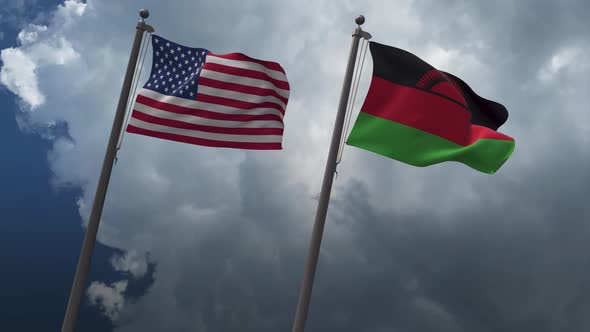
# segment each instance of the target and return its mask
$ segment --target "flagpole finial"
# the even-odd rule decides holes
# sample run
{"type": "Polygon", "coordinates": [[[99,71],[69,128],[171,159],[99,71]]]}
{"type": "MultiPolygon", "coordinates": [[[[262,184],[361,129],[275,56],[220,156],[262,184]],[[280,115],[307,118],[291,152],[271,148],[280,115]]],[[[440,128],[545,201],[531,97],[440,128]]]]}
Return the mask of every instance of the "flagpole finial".
{"type": "Polygon", "coordinates": [[[145,23],[145,18],[146,20],[149,16],[149,10],[144,8],[139,11],[140,18],[142,19],[138,22],[137,27],[137,28],[148,32],[148,33],[152,33],[156,30],[153,27],[145,23]]]}
{"type": "Polygon", "coordinates": [[[360,25],[364,24],[365,20],[365,17],[362,15],[360,15],[356,17],[355,22],[356,24],[360,26],[360,25]]]}
{"type": "Polygon", "coordinates": [[[144,8],[139,11],[139,14],[142,19],[147,19],[149,16],[149,10],[144,8]]]}

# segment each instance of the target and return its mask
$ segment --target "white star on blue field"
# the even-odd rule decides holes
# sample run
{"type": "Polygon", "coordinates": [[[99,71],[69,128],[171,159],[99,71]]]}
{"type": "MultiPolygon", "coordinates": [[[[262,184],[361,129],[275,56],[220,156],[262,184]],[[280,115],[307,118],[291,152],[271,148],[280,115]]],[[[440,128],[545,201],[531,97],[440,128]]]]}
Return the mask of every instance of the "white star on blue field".
{"type": "Polygon", "coordinates": [[[152,75],[145,84],[145,88],[153,90],[160,93],[183,98],[194,99],[197,93],[198,81],[199,75],[203,67],[208,50],[198,48],[193,48],[180,45],[157,36],[153,36],[152,39],[155,49],[153,62],[152,75]]]}

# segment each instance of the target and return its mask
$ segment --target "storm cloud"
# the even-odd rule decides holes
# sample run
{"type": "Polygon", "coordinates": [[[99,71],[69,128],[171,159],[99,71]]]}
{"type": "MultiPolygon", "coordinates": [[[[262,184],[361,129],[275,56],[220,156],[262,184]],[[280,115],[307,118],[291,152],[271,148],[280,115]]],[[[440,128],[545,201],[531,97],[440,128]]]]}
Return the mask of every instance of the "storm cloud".
{"type": "MultiPolygon", "coordinates": [[[[141,276],[147,271],[145,254],[154,265],[153,283],[141,298],[123,298],[125,287],[111,288],[95,279],[92,301],[116,294],[117,315],[104,308],[114,320],[116,331],[283,331],[291,328],[355,16],[362,12],[368,20],[364,27],[378,42],[408,49],[440,69],[459,75],[481,95],[505,104],[511,115],[501,131],[517,139],[515,153],[496,175],[485,175],[453,162],[419,169],[347,146],[334,186],[307,327],[309,331],[420,331],[486,332],[491,331],[580,332],[590,330],[590,261],[589,192],[590,133],[587,97],[590,87],[590,40],[586,26],[590,18],[590,3],[582,1],[391,1],[231,1],[212,3],[146,1],[140,4],[116,1],[89,1],[85,4],[69,0],[23,30],[18,47],[2,50],[2,84],[14,94],[19,107],[15,113],[23,130],[37,130],[61,123],[68,135],[52,135],[53,147],[48,156],[55,187],[81,187],[83,194],[78,200],[82,225],[88,216],[140,5],[148,7],[156,33],[188,46],[205,47],[216,53],[237,51],[283,64],[292,88],[287,110],[283,152],[258,152],[204,148],[126,134],[110,186],[99,235],[100,242],[129,253],[112,259],[113,268],[141,276]]],[[[372,64],[368,53],[352,120],[367,91],[372,64]]]]}

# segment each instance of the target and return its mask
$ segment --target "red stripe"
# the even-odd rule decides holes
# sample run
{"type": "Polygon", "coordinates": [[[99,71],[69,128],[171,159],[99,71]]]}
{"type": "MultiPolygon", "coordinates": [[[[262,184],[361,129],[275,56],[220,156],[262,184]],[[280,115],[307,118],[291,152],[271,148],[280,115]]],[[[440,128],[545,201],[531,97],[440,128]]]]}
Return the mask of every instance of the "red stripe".
{"type": "Polygon", "coordinates": [[[475,125],[471,125],[471,131],[470,140],[468,145],[475,143],[479,139],[494,139],[501,140],[514,141],[513,138],[484,126],[475,125]]]}
{"type": "Polygon", "coordinates": [[[263,143],[241,142],[234,142],[220,141],[197,138],[174,134],[165,133],[139,128],[129,124],[126,130],[127,132],[149,136],[157,138],[181,142],[198,145],[213,147],[219,147],[243,149],[262,150],[282,150],[282,143],[263,143]]]}
{"type": "Polygon", "coordinates": [[[290,87],[288,82],[276,79],[264,73],[257,71],[243,68],[233,67],[215,63],[210,63],[206,62],[202,68],[213,71],[232,75],[239,76],[263,80],[270,82],[278,88],[289,91],[290,87]]]}
{"type": "Polygon", "coordinates": [[[271,96],[275,97],[280,100],[286,105],[288,103],[288,99],[283,97],[273,90],[234,83],[231,82],[221,81],[205,77],[200,77],[198,80],[198,84],[215,88],[222,89],[244,93],[260,96],[271,96]]]}
{"type": "Polygon", "coordinates": [[[142,104],[148,106],[161,110],[174,113],[191,115],[199,117],[218,120],[237,121],[278,121],[283,123],[282,119],[277,115],[273,114],[252,115],[248,114],[227,114],[198,109],[184,107],[155,100],[144,96],[138,93],[137,102],[142,104]]]}
{"type": "Polygon", "coordinates": [[[271,102],[254,103],[227,98],[210,95],[208,95],[201,93],[197,93],[197,101],[205,102],[220,105],[242,109],[265,108],[272,108],[277,110],[284,114],[285,112],[282,106],[278,104],[271,102]]]}
{"type": "Polygon", "coordinates": [[[284,69],[278,63],[274,62],[266,61],[253,58],[241,53],[217,54],[209,52],[206,56],[212,56],[226,59],[242,61],[247,61],[257,63],[269,69],[281,72],[281,73],[285,74],[284,69]]]}
{"type": "Polygon", "coordinates": [[[195,124],[176,120],[162,118],[154,116],[135,110],[132,113],[132,117],[142,121],[164,126],[183,129],[214,133],[238,135],[283,135],[283,128],[233,128],[219,127],[195,124]]]}
{"type": "Polygon", "coordinates": [[[472,125],[470,121],[470,114],[465,108],[454,102],[434,94],[410,87],[398,85],[373,75],[369,90],[361,111],[385,119],[397,122],[444,138],[463,146],[469,145],[481,138],[513,140],[507,136],[485,127],[472,125]]]}

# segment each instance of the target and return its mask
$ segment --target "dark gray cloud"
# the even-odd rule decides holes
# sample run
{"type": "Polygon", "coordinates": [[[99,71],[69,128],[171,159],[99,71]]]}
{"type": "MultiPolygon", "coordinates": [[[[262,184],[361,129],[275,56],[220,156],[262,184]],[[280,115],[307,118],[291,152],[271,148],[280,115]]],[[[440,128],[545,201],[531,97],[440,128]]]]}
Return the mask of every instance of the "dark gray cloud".
{"type": "MultiPolygon", "coordinates": [[[[118,331],[279,331],[291,328],[348,48],[350,42],[351,20],[359,11],[367,15],[366,29],[379,41],[407,48],[444,69],[461,75],[481,94],[507,104],[511,117],[502,130],[516,138],[516,152],[497,174],[489,176],[452,162],[427,168],[414,168],[347,146],[332,196],[308,324],[308,331],[493,332],[497,331],[580,332],[589,330],[590,269],[586,255],[590,241],[587,164],[590,160],[587,100],[590,83],[589,41],[584,25],[590,13],[587,2],[524,1],[520,2],[416,1],[348,3],[329,1],[295,3],[258,1],[211,4],[148,2],[158,33],[188,45],[204,46],[216,52],[242,51],[250,55],[278,60],[284,65],[293,88],[288,110],[284,152],[276,153],[249,153],[195,147],[127,135],[112,181],[100,233],[101,242],[125,250],[148,252],[156,265],[153,284],[144,296],[126,301],[116,323],[118,331]]],[[[82,186],[81,215],[87,216],[112,114],[115,97],[128,50],[136,8],[116,2],[89,2],[86,15],[67,24],[49,23],[47,45],[64,36],[78,55],[68,67],[39,66],[39,90],[48,97],[46,103],[25,119],[35,128],[55,119],[66,122],[71,140],[57,140],[49,159],[57,183],[82,186]],[[99,36],[91,26],[104,18],[111,22],[99,36]],[[64,79],[80,72],[88,72],[88,77],[73,84],[64,79]]],[[[369,58],[358,95],[363,99],[371,63],[369,58]]],[[[22,47],[24,55],[35,54],[22,47]]]]}
{"type": "MultiPolygon", "coordinates": [[[[494,190],[487,188],[480,189],[482,205],[468,208],[447,218],[417,211],[411,215],[379,214],[371,203],[367,192],[360,183],[351,183],[333,204],[332,223],[346,225],[353,237],[355,252],[333,250],[330,235],[326,239],[324,248],[335,256],[327,262],[321,262],[310,327],[315,331],[331,330],[364,331],[395,328],[401,331],[447,330],[452,331],[582,331],[587,328],[588,284],[590,280],[589,259],[583,253],[589,249],[590,228],[588,224],[590,210],[584,200],[590,178],[581,166],[588,162],[590,154],[586,152],[562,162],[552,158],[543,168],[531,171],[518,181],[501,181],[494,190]],[[560,177],[555,177],[555,168],[563,172],[560,177]],[[506,196],[499,200],[495,196],[500,194],[506,196]],[[417,305],[426,300],[427,306],[417,305]]],[[[424,206],[438,204],[425,198],[424,206]]],[[[463,204],[460,199],[453,204],[463,204]]]]}

